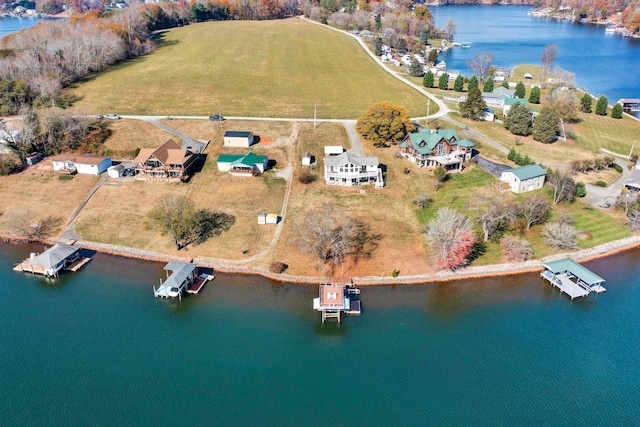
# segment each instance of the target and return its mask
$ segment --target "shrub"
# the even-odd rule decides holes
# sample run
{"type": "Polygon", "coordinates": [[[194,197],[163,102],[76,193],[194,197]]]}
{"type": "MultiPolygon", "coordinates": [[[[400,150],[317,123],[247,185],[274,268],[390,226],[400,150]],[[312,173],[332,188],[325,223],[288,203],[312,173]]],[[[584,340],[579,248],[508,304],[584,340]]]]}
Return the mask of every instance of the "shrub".
{"type": "Polygon", "coordinates": [[[58,178],[59,180],[64,181],[68,181],[73,179],[73,176],[71,175],[59,175],[58,178]]]}
{"type": "Polygon", "coordinates": [[[545,224],[545,230],[541,233],[547,244],[555,248],[562,249],[576,249],[578,245],[577,233],[573,225],[556,222],[545,224]]]}
{"type": "Polygon", "coordinates": [[[288,265],[284,263],[275,261],[271,264],[269,268],[269,271],[276,274],[280,274],[284,272],[288,267],[288,265]]]}
{"type": "Polygon", "coordinates": [[[423,208],[427,207],[431,202],[431,201],[426,193],[421,193],[415,198],[414,202],[418,207],[423,208]]]}
{"type": "Polygon", "coordinates": [[[613,106],[611,116],[612,118],[621,119],[623,114],[623,109],[621,105],[622,104],[617,103],[613,106]]]}
{"type": "Polygon", "coordinates": [[[601,180],[598,181],[594,184],[599,187],[607,187],[607,183],[601,180]]]}
{"type": "Polygon", "coordinates": [[[7,155],[0,155],[0,176],[9,175],[15,173],[19,169],[19,165],[17,160],[13,156],[7,155]]]}
{"type": "Polygon", "coordinates": [[[394,277],[394,278],[398,277],[399,273],[399,270],[395,269],[394,269],[392,273],[392,277],[394,277]]]}
{"type": "Polygon", "coordinates": [[[448,177],[446,169],[442,166],[440,165],[434,169],[434,176],[438,182],[444,182],[448,177]]]}
{"type": "Polygon", "coordinates": [[[623,167],[616,163],[613,166],[613,167],[618,173],[622,173],[623,171],[623,167]]]}
{"type": "Polygon", "coordinates": [[[575,191],[574,195],[577,197],[585,197],[586,195],[586,188],[585,184],[581,182],[577,182],[576,184],[575,191]]]}
{"type": "Polygon", "coordinates": [[[310,184],[316,181],[317,180],[317,176],[311,173],[307,170],[303,170],[300,174],[298,178],[298,181],[303,184],[310,184]]]}
{"type": "Polygon", "coordinates": [[[528,241],[512,236],[505,236],[501,239],[500,243],[503,249],[503,253],[507,261],[514,262],[522,262],[534,257],[534,253],[528,241]]]}

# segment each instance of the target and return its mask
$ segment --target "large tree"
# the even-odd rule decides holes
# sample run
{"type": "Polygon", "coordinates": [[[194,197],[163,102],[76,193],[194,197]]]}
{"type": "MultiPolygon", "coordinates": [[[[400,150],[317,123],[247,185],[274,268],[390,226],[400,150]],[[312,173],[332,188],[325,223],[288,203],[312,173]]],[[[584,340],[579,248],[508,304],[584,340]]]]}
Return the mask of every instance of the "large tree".
{"type": "Polygon", "coordinates": [[[574,199],[575,193],[575,182],[571,176],[570,170],[566,169],[552,169],[550,168],[547,173],[548,181],[553,189],[552,194],[553,200],[553,204],[556,205],[562,200],[566,200],[570,201],[574,199]]]}
{"type": "Polygon", "coordinates": [[[432,88],[434,83],[434,75],[430,70],[426,72],[423,79],[423,85],[428,88],[432,88]]]}
{"type": "Polygon", "coordinates": [[[547,244],[555,248],[562,249],[576,249],[578,245],[577,233],[575,229],[572,225],[560,222],[554,222],[545,225],[545,230],[541,233],[547,244]]]}
{"type": "Polygon", "coordinates": [[[512,133],[516,135],[527,136],[531,134],[531,114],[529,108],[517,101],[511,108],[508,114],[504,120],[505,127],[512,133]]]}
{"type": "Polygon", "coordinates": [[[533,138],[538,141],[545,143],[553,143],[559,131],[559,118],[555,111],[544,106],[533,122],[532,131],[533,138]]]}
{"type": "Polygon", "coordinates": [[[454,269],[467,264],[472,250],[476,240],[474,232],[468,218],[457,211],[447,207],[438,209],[435,217],[425,226],[425,237],[434,251],[436,260],[439,266],[444,269],[454,269]]]}
{"type": "Polygon", "coordinates": [[[516,86],[515,92],[515,96],[518,98],[524,99],[526,95],[526,90],[524,85],[522,81],[519,81],[516,86]]]}
{"type": "Polygon", "coordinates": [[[611,116],[612,118],[621,119],[623,114],[623,109],[621,104],[619,103],[615,103],[612,109],[611,116]]]}
{"type": "Polygon", "coordinates": [[[225,213],[202,210],[197,210],[193,201],[185,196],[171,195],[165,195],[159,199],[151,210],[147,213],[148,227],[156,230],[162,235],[169,235],[178,250],[194,242],[202,242],[211,237],[229,229],[235,223],[235,217],[225,213]]]}
{"type": "Polygon", "coordinates": [[[457,32],[457,26],[451,17],[446,22],[444,31],[445,37],[448,42],[451,42],[454,38],[457,32]]]}
{"type": "Polygon", "coordinates": [[[595,114],[598,115],[606,116],[607,114],[608,100],[606,96],[605,95],[601,95],[598,100],[596,106],[595,114]]]}
{"type": "Polygon", "coordinates": [[[578,121],[578,115],[580,108],[579,102],[571,92],[556,90],[555,89],[550,91],[544,102],[545,107],[553,110],[557,116],[566,122],[571,123],[578,121]]]}
{"type": "Polygon", "coordinates": [[[581,108],[583,112],[587,113],[591,113],[592,111],[592,107],[593,99],[591,95],[587,92],[585,92],[581,99],[581,108]]]}
{"type": "Polygon", "coordinates": [[[29,238],[45,238],[58,233],[63,223],[62,217],[51,214],[38,219],[36,215],[32,210],[27,208],[13,211],[7,213],[5,221],[6,226],[17,235],[29,238]]]}
{"type": "Polygon", "coordinates": [[[483,240],[486,242],[495,235],[501,232],[510,224],[516,213],[515,206],[493,199],[494,200],[483,201],[478,207],[477,223],[481,226],[483,234],[483,240]]]}
{"type": "Polygon", "coordinates": [[[422,77],[424,73],[423,68],[419,61],[416,59],[414,57],[409,67],[409,74],[414,77],[422,77]]]}
{"type": "Polygon", "coordinates": [[[539,195],[535,195],[523,199],[518,206],[517,210],[517,214],[525,219],[527,231],[533,225],[543,223],[548,219],[551,207],[545,197],[539,195]]]}
{"type": "Polygon", "coordinates": [[[439,78],[438,87],[439,89],[444,90],[448,90],[449,80],[449,76],[447,73],[443,73],[439,78]]]}
{"type": "Polygon", "coordinates": [[[464,86],[464,79],[462,75],[458,75],[455,80],[454,85],[454,91],[461,92],[463,92],[464,86]]]}
{"type": "Polygon", "coordinates": [[[356,259],[361,256],[367,256],[373,248],[374,242],[374,237],[370,235],[367,226],[360,221],[337,212],[332,204],[328,203],[321,207],[311,210],[304,215],[302,220],[294,225],[294,240],[301,251],[314,256],[322,272],[324,272],[327,262],[332,261],[334,267],[342,263],[348,258],[356,259]]]}
{"type": "Polygon", "coordinates": [[[538,86],[534,86],[531,90],[529,97],[529,102],[532,104],[539,104],[540,102],[540,95],[541,97],[540,89],[538,86]]]}
{"type": "Polygon", "coordinates": [[[475,75],[471,75],[473,76],[469,79],[468,86],[468,91],[469,91],[474,88],[478,88],[479,82],[478,84],[478,79],[475,75]]]}
{"type": "Polygon", "coordinates": [[[477,75],[480,80],[484,80],[489,76],[492,65],[494,58],[494,54],[491,52],[483,52],[475,55],[473,59],[467,63],[468,67],[477,75]]]}
{"type": "Polygon", "coordinates": [[[547,44],[544,49],[541,55],[541,62],[543,65],[543,74],[542,79],[544,83],[546,78],[546,74],[549,70],[557,58],[559,53],[559,49],[557,45],[553,44],[547,44]]]}
{"type": "Polygon", "coordinates": [[[374,104],[368,108],[366,112],[358,118],[356,125],[357,132],[370,141],[377,147],[384,147],[391,143],[395,144],[399,142],[410,132],[414,131],[414,126],[411,121],[404,106],[398,106],[385,101],[374,104]]]}
{"type": "Polygon", "coordinates": [[[493,92],[494,88],[494,82],[493,78],[489,77],[484,82],[483,88],[483,92],[493,92]]]}
{"type": "Polygon", "coordinates": [[[483,111],[486,107],[486,102],[482,99],[482,95],[479,89],[476,87],[469,90],[467,96],[466,101],[459,103],[459,107],[460,113],[463,117],[470,118],[474,120],[480,120],[483,116],[483,111]]]}
{"type": "Polygon", "coordinates": [[[427,61],[435,65],[438,61],[438,51],[435,49],[431,49],[429,52],[428,56],[427,61]]]}

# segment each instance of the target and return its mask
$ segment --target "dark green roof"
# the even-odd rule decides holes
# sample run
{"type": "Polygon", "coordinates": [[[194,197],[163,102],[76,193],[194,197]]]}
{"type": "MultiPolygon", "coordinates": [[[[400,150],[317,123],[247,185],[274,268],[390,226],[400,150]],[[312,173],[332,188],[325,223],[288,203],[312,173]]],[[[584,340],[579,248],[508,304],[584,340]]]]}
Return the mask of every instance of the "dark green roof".
{"type": "Polygon", "coordinates": [[[518,178],[522,181],[541,176],[546,175],[546,172],[543,168],[536,164],[534,164],[508,170],[505,172],[510,172],[514,174],[518,178]]]}
{"type": "Polygon", "coordinates": [[[440,140],[444,139],[449,142],[451,138],[455,138],[455,142],[451,145],[457,145],[458,137],[455,129],[451,128],[451,129],[428,130],[414,133],[409,133],[405,139],[400,145],[402,147],[407,149],[409,141],[411,143],[413,148],[420,154],[430,154],[440,140]]]}
{"type": "Polygon", "coordinates": [[[461,147],[465,147],[467,148],[474,147],[475,145],[475,143],[465,138],[459,141],[458,141],[457,145],[461,147]]]}
{"type": "Polygon", "coordinates": [[[558,273],[570,272],[584,282],[591,286],[592,285],[605,282],[605,280],[581,265],[569,258],[564,258],[562,259],[543,263],[543,266],[548,270],[555,274],[558,273]]]}
{"type": "Polygon", "coordinates": [[[222,154],[218,157],[217,162],[236,164],[241,164],[249,166],[253,166],[257,164],[263,164],[267,158],[266,156],[261,156],[250,152],[246,154],[222,154]]]}
{"type": "Polygon", "coordinates": [[[528,105],[528,101],[527,99],[515,98],[507,98],[504,100],[504,104],[507,105],[513,105],[516,103],[518,103],[523,106],[527,107],[528,105]]]}

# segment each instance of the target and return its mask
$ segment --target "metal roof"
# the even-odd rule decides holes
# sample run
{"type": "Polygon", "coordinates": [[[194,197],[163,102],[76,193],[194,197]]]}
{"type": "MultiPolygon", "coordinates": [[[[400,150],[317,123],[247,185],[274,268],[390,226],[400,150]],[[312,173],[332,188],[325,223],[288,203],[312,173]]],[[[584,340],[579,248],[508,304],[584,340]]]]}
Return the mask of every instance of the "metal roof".
{"type": "Polygon", "coordinates": [[[569,258],[564,258],[557,260],[543,263],[543,266],[554,274],[559,273],[570,272],[584,282],[591,286],[596,284],[605,282],[605,280],[581,265],[569,258]]]}
{"type": "Polygon", "coordinates": [[[47,269],[54,267],[76,252],[80,251],[80,248],[74,246],[62,244],[56,244],[29,262],[29,264],[47,269]]]}
{"type": "Polygon", "coordinates": [[[253,132],[247,131],[226,131],[224,135],[224,137],[236,137],[247,138],[251,136],[253,132]]]}
{"type": "Polygon", "coordinates": [[[509,172],[514,174],[518,178],[522,181],[545,175],[546,175],[546,171],[541,167],[537,164],[529,165],[504,171],[505,174],[509,172]]]}
{"type": "Polygon", "coordinates": [[[196,268],[196,264],[192,263],[170,262],[163,268],[168,271],[173,271],[170,277],[162,284],[166,287],[172,288],[174,287],[179,288],[182,283],[191,275],[196,268]]]}
{"type": "Polygon", "coordinates": [[[335,156],[325,157],[324,160],[326,166],[340,166],[344,164],[351,164],[359,166],[378,166],[379,162],[376,156],[367,157],[363,157],[357,156],[347,151],[343,153],[335,156]]]}
{"type": "Polygon", "coordinates": [[[266,156],[257,155],[251,152],[246,154],[222,154],[218,157],[217,162],[222,163],[230,163],[231,165],[242,164],[249,166],[253,166],[259,164],[263,164],[268,160],[266,156]]]}

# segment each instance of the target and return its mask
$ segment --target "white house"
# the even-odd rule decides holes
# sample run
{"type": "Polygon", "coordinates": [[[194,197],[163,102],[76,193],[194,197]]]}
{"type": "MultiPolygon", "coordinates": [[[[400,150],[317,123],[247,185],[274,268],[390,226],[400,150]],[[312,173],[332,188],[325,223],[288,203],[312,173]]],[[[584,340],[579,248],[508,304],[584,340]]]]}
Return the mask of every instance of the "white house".
{"type": "Polygon", "coordinates": [[[382,171],[379,167],[378,158],[374,156],[370,157],[359,157],[347,151],[339,155],[324,158],[324,169],[325,181],[327,185],[352,186],[364,185],[374,183],[376,188],[382,188],[384,184],[382,175],[382,171]]]}
{"type": "Polygon", "coordinates": [[[225,147],[242,147],[246,148],[251,146],[254,142],[254,136],[252,132],[248,131],[226,131],[223,138],[225,147]]]}
{"type": "Polygon", "coordinates": [[[482,98],[488,106],[492,106],[503,107],[506,98],[515,98],[515,90],[507,89],[501,86],[499,86],[492,91],[494,92],[482,92],[482,98]]]}
{"type": "Polygon", "coordinates": [[[532,191],[543,187],[545,180],[546,172],[543,168],[536,164],[534,164],[503,171],[500,179],[501,181],[509,184],[510,188],[514,193],[519,194],[525,192],[532,191]]]}
{"type": "Polygon", "coordinates": [[[250,152],[246,154],[222,154],[218,157],[217,164],[219,171],[228,171],[231,175],[238,176],[251,176],[256,175],[265,171],[268,164],[268,157],[254,154],[250,152]]]}
{"type": "Polygon", "coordinates": [[[111,158],[106,157],[86,155],[60,154],[49,158],[51,159],[54,171],[74,171],[80,174],[98,175],[106,171],[108,167],[112,165],[111,158]]]}

